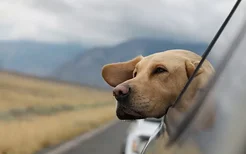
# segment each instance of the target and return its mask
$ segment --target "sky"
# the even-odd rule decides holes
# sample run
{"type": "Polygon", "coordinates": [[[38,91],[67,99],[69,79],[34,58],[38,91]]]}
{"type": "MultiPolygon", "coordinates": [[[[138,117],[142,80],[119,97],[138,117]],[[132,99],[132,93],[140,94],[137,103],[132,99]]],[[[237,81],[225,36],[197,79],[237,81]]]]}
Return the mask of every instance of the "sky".
{"type": "MultiPolygon", "coordinates": [[[[76,42],[88,46],[110,45],[122,42],[131,39],[139,37],[168,38],[173,38],[178,40],[187,41],[209,42],[234,4],[235,0],[0,0],[0,40],[32,40],[50,42],[76,42]]],[[[241,9],[240,14],[245,10],[241,9]]]]}

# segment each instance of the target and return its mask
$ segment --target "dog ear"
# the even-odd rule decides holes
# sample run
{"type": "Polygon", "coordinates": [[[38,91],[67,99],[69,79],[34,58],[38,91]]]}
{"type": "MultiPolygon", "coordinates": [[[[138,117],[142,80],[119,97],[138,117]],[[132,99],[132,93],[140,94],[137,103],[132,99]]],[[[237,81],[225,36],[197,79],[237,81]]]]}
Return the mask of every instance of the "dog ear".
{"type": "Polygon", "coordinates": [[[138,62],[142,60],[143,56],[138,56],[133,59],[125,62],[124,62],[115,63],[104,65],[102,69],[102,76],[105,81],[111,86],[114,87],[123,82],[132,78],[133,78],[133,72],[135,68],[135,66],[138,62]]]}
{"type": "MultiPolygon", "coordinates": [[[[189,79],[191,75],[192,75],[196,68],[199,63],[199,61],[194,61],[186,60],[185,63],[186,70],[187,76],[189,79]]],[[[197,76],[202,73],[203,73],[204,69],[203,71],[203,68],[200,68],[196,74],[195,76],[197,76]]]]}

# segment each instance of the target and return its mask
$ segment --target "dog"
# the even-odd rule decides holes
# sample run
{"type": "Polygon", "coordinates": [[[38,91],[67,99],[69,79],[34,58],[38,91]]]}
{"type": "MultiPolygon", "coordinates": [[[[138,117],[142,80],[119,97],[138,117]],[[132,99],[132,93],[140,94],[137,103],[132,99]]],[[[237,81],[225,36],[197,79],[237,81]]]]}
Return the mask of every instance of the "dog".
{"type": "Polygon", "coordinates": [[[180,101],[175,107],[168,111],[169,107],[172,105],[194,71],[202,57],[191,51],[179,49],[174,49],[155,53],[144,57],[140,55],[128,61],[108,64],[103,66],[102,71],[102,76],[106,83],[113,87],[113,95],[117,101],[116,114],[120,120],[129,120],[149,118],[159,118],[166,115],[167,117],[165,122],[169,130],[176,126],[177,124],[182,118],[183,113],[187,112],[190,107],[194,103],[194,99],[198,91],[204,87],[215,72],[215,71],[211,63],[206,59],[203,64],[196,74],[192,82],[180,101]]]}

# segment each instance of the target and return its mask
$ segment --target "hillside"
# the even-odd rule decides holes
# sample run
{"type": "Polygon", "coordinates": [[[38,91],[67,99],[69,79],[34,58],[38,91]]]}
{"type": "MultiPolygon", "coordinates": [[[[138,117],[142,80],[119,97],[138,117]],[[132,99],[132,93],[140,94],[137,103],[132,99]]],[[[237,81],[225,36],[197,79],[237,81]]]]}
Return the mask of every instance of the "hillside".
{"type": "Polygon", "coordinates": [[[171,49],[181,49],[179,48],[190,50],[195,52],[200,55],[203,53],[206,47],[206,44],[198,43],[185,43],[167,40],[145,39],[134,39],[114,46],[108,47],[101,47],[88,50],[78,55],[73,59],[63,65],[54,72],[52,76],[61,80],[73,82],[77,82],[83,84],[88,84],[92,86],[104,87],[109,88],[102,79],[101,74],[101,69],[103,65],[109,63],[114,62],[118,62],[128,60],[140,54],[144,56],[157,52],[166,50],[171,49]]]}
{"type": "Polygon", "coordinates": [[[0,68],[8,70],[21,72],[39,76],[46,76],[53,72],[56,68],[72,59],[79,53],[83,52],[83,47],[78,44],[68,44],[62,43],[64,44],[49,43],[30,41],[25,41],[0,41],[0,68]]]}

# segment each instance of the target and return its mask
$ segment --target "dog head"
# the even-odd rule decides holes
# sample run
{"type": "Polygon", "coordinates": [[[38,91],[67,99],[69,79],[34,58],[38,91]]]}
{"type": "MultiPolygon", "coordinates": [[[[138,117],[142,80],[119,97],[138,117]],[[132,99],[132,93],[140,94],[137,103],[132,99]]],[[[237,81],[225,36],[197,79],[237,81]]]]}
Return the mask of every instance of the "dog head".
{"type": "MultiPolygon", "coordinates": [[[[190,51],[182,50],[171,50],[157,53],[145,57],[139,56],[129,61],[109,64],[105,65],[102,69],[102,75],[104,79],[110,86],[114,87],[113,94],[117,101],[117,105],[116,114],[119,119],[129,120],[130,119],[139,119],[151,117],[159,118],[166,114],[168,108],[174,101],[195,69],[201,58],[200,56],[190,51]]],[[[193,81],[182,99],[187,101],[181,105],[177,106],[184,111],[189,104],[189,100],[193,98],[198,89],[204,86],[210,76],[214,71],[212,66],[207,60],[205,62],[196,75],[193,81]]]]}

